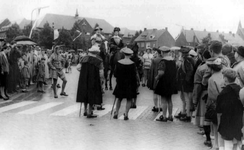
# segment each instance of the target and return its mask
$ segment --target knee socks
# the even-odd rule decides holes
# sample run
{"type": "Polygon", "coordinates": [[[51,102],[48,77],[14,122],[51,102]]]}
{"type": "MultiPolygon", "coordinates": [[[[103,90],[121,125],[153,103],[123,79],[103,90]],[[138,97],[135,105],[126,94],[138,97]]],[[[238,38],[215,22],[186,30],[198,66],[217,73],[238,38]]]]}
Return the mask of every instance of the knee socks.
{"type": "Polygon", "coordinates": [[[209,125],[206,125],[202,128],[204,128],[205,136],[206,134],[206,139],[207,141],[211,141],[210,134],[211,130],[209,125]]]}

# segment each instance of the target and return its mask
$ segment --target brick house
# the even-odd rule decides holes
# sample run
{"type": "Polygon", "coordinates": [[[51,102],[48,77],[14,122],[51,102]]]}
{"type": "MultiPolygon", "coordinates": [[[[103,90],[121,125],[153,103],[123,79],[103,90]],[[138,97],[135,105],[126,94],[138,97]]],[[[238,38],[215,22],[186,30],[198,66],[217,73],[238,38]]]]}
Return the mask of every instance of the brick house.
{"type": "Polygon", "coordinates": [[[216,32],[211,32],[204,30],[203,31],[195,30],[193,28],[190,30],[186,30],[182,29],[180,33],[176,39],[175,46],[190,46],[194,47],[200,43],[201,43],[203,39],[207,37],[211,39],[212,40],[217,40],[222,42],[223,44],[228,43],[234,45],[242,45],[244,44],[244,40],[237,34],[233,34],[232,32],[226,33],[222,32],[222,33],[217,30],[216,32]]]}
{"type": "Polygon", "coordinates": [[[159,30],[155,29],[147,29],[145,28],[143,32],[135,39],[135,42],[137,42],[140,50],[144,50],[148,47],[154,48],[162,46],[166,46],[171,47],[175,45],[175,41],[171,34],[169,33],[167,28],[159,30]]]}

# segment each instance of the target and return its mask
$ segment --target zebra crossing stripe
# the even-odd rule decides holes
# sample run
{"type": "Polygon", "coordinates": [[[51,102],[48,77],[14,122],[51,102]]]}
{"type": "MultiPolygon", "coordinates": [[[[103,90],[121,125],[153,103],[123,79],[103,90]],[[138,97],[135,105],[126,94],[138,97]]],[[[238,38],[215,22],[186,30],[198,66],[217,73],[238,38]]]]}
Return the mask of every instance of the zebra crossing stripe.
{"type": "MultiPolygon", "coordinates": [[[[148,107],[149,106],[137,106],[137,108],[135,109],[130,109],[128,116],[130,120],[136,120],[138,116],[139,117],[148,107]]],[[[120,119],[124,119],[124,116],[123,115],[118,118],[120,119]]]]}
{"type": "Polygon", "coordinates": [[[76,103],[78,104],[75,104],[63,109],[49,115],[54,116],[66,116],[73,113],[78,112],[80,108],[80,103],[76,103]]]}
{"type": "Polygon", "coordinates": [[[3,107],[0,108],[0,113],[8,111],[14,109],[28,105],[35,103],[37,102],[29,101],[24,101],[22,102],[10,105],[3,107]]]}
{"type": "Polygon", "coordinates": [[[51,102],[40,106],[34,107],[30,109],[28,109],[24,111],[19,112],[18,114],[34,114],[45,110],[56,106],[61,104],[64,102],[51,102]]]}
{"type": "MultiPolygon", "coordinates": [[[[175,115],[178,110],[178,108],[173,108],[172,115],[173,117],[175,115]]],[[[153,120],[156,121],[156,119],[160,119],[159,118],[162,114],[162,112],[161,112],[156,116],[157,117],[153,120]]],[[[168,110],[166,115],[167,117],[168,115],[168,110]]]]}
{"type": "Polygon", "coordinates": [[[97,115],[99,116],[97,117],[101,117],[105,115],[111,111],[112,109],[112,105],[106,104],[102,106],[104,107],[102,108],[105,108],[105,110],[100,110],[102,111],[98,110],[100,111],[96,110],[94,110],[94,114],[97,115]]]}

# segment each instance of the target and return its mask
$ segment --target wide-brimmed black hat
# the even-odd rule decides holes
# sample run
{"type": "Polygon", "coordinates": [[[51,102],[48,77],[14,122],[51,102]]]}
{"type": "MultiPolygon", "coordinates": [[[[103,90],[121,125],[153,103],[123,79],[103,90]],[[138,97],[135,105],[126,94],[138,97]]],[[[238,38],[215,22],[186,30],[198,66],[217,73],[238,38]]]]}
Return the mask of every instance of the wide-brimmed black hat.
{"type": "Polygon", "coordinates": [[[183,46],[181,46],[181,50],[180,48],[179,52],[187,54],[187,52],[188,54],[191,49],[187,47],[183,46]]]}
{"type": "Polygon", "coordinates": [[[102,32],[103,29],[101,27],[97,26],[94,30],[94,31],[101,30],[102,32]]]}
{"type": "Polygon", "coordinates": [[[116,31],[118,31],[119,33],[120,29],[119,27],[115,27],[114,29],[114,33],[116,31]]]}
{"type": "Polygon", "coordinates": [[[237,50],[236,51],[240,56],[244,57],[244,47],[243,46],[239,46],[237,50]]]}

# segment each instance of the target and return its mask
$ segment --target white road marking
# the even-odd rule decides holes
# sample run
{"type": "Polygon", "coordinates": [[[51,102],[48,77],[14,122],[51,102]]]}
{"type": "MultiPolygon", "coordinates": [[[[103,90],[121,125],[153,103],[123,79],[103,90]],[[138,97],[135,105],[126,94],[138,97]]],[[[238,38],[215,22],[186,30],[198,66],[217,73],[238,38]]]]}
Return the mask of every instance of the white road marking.
{"type": "Polygon", "coordinates": [[[60,110],[54,113],[50,114],[52,116],[67,116],[68,115],[76,112],[79,111],[80,107],[80,103],[76,103],[78,104],[75,104],[60,110]]]}
{"type": "MultiPolygon", "coordinates": [[[[130,109],[129,114],[128,113],[129,120],[136,120],[138,116],[139,117],[148,107],[149,106],[137,106],[137,108],[135,109],[130,109]]],[[[124,119],[124,115],[123,115],[118,118],[120,119],[124,119]]]]}
{"type": "Polygon", "coordinates": [[[14,109],[28,105],[35,103],[37,102],[31,101],[24,101],[22,102],[10,105],[3,107],[0,108],[0,113],[8,111],[14,109]]]}
{"type": "Polygon", "coordinates": [[[61,104],[64,102],[51,102],[40,106],[34,107],[30,109],[25,110],[18,113],[19,114],[34,114],[45,110],[56,106],[61,104]]]}

